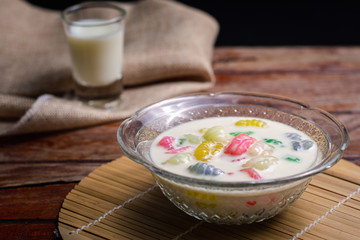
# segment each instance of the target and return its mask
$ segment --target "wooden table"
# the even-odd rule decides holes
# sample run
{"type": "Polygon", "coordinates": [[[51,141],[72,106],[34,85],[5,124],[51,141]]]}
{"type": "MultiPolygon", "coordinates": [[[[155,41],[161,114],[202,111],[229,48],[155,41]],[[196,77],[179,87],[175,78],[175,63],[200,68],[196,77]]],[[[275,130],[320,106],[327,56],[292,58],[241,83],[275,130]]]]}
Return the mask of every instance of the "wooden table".
{"type": "MultiPolygon", "coordinates": [[[[123,155],[116,142],[116,131],[120,122],[71,131],[0,138],[0,239],[61,239],[57,230],[57,217],[63,201],[69,191],[84,177],[99,166],[123,155]]],[[[208,92],[231,91],[255,91],[282,95],[292,97],[328,111],[338,118],[348,129],[351,141],[343,157],[348,160],[360,165],[360,47],[273,47],[275,48],[220,47],[215,49],[213,61],[213,65],[217,79],[216,85],[208,92]]]]}

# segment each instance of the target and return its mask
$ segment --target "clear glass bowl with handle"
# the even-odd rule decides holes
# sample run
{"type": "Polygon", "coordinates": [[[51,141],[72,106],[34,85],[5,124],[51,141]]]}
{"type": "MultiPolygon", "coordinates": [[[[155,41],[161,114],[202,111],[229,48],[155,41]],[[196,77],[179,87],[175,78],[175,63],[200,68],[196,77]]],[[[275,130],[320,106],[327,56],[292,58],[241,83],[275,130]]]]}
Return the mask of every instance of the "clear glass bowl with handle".
{"type": "Polygon", "coordinates": [[[202,220],[209,222],[224,224],[239,224],[257,222],[273,217],[283,210],[303,193],[311,180],[311,177],[331,167],[341,159],[343,152],[349,144],[348,134],[343,124],[330,114],[322,110],[293,99],[279,96],[259,93],[220,93],[216,94],[199,94],[182,96],[165,100],[140,109],[127,119],[123,121],[118,130],[117,137],[120,147],[126,156],[132,160],[146,167],[151,173],[165,196],[179,208],[188,214],[202,220]],[[307,170],[291,176],[274,179],[250,181],[224,182],[192,178],[175,174],[157,166],[150,157],[150,147],[153,140],[161,133],[179,124],[198,119],[225,116],[244,116],[268,119],[287,124],[305,133],[313,139],[317,144],[322,156],[307,170]]]}

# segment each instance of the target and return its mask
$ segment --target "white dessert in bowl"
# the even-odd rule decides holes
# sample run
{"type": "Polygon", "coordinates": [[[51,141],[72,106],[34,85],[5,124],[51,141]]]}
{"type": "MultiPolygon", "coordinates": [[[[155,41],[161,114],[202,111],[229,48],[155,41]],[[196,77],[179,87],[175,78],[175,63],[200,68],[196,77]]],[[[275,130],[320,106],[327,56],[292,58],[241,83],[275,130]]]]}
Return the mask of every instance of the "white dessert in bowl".
{"type": "Polygon", "coordinates": [[[150,151],[151,159],[161,168],[183,176],[220,181],[247,181],[265,179],[274,179],[293,175],[305,171],[321,157],[316,144],[311,138],[302,132],[285,124],[260,118],[238,117],[213,117],[187,122],[174,127],[162,133],[153,141],[150,151]]]}
{"type": "Polygon", "coordinates": [[[211,222],[233,224],[249,223],[266,219],[275,215],[298,198],[305,189],[312,176],[328,168],[337,162],[348,143],[348,138],[345,128],[330,115],[320,110],[312,109],[304,104],[290,99],[260,94],[244,93],[224,93],[226,94],[194,95],[170,99],[144,108],[122,123],[118,132],[118,141],[125,155],[148,168],[165,195],[178,207],[194,217],[211,222]]]}

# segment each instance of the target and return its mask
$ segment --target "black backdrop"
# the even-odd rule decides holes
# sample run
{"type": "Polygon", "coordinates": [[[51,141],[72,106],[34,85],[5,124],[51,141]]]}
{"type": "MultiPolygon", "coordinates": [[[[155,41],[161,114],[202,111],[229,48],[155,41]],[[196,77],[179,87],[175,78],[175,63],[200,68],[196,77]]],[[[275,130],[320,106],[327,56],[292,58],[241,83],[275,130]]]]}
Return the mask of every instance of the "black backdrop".
{"type": "MultiPolygon", "coordinates": [[[[204,10],[216,18],[220,24],[221,28],[216,45],[221,46],[230,45],[249,46],[304,45],[360,45],[360,2],[352,1],[284,1],[277,1],[273,2],[267,1],[230,1],[226,0],[220,1],[179,0],[179,1],[191,6],[204,10]]],[[[27,0],[31,3],[42,7],[62,10],[61,9],[82,1],[78,0],[50,0],[27,0]]],[[[121,2],[132,2],[124,0],[121,2]]]]}

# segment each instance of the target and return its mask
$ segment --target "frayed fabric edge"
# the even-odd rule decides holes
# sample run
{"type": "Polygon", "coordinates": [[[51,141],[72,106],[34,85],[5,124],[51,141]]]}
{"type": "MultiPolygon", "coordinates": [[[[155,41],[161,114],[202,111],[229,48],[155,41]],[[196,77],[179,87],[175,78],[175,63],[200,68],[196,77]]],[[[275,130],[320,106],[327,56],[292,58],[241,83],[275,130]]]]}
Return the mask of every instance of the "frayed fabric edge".
{"type": "Polygon", "coordinates": [[[10,127],[1,132],[0,131],[0,136],[3,136],[8,135],[12,133],[28,122],[39,110],[44,103],[49,99],[54,97],[53,95],[49,94],[45,94],[40,96],[39,96],[33,104],[25,114],[15,123],[10,127]]]}

